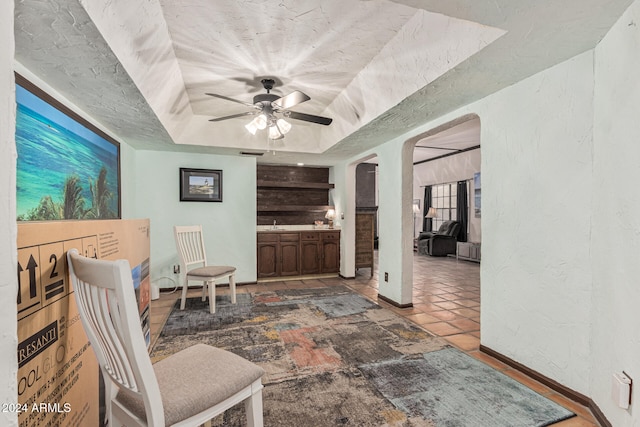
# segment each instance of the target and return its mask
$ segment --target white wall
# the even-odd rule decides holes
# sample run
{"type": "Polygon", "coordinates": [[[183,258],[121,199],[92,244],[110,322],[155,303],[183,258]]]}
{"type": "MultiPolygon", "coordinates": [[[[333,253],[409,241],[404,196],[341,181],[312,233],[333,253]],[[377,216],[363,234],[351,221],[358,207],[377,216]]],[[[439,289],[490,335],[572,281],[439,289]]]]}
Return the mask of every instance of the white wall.
{"type": "Polygon", "coordinates": [[[592,262],[590,258],[592,182],[593,52],[587,52],[503,90],[481,102],[482,197],[483,259],[481,269],[481,339],[483,344],[581,393],[589,396],[590,360],[592,262]]]}
{"type": "Polygon", "coordinates": [[[256,163],[254,158],[170,152],[136,151],[135,156],[135,205],[132,216],[151,219],[151,279],[161,287],[173,287],[173,282],[161,277],[169,277],[175,281],[179,277],[173,274],[172,266],[178,262],[172,226],[202,224],[208,258],[213,263],[237,266],[236,282],[256,282],[256,163]],[[179,171],[180,167],[211,169],[221,169],[223,173],[223,202],[179,202],[179,171]]]}
{"type": "Polygon", "coordinates": [[[412,191],[405,191],[413,186],[413,170],[407,166],[412,165],[413,146],[409,144],[388,143],[376,148],[378,164],[378,235],[378,266],[379,294],[402,305],[412,303],[413,275],[413,217],[412,204],[413,198],[412,191]],[[384,281],[385,273],[388,273],[388,281],[384,281]]]}
{"type": "Polygon", "coordinates": [[[637,187],[640,180],[640,128],[638,120],[640,109],[640,86],[637,79],[640,74],[640,1],[635,1],[607,35],[596,49],[595,74],[594,166],[592,211],[594,224],[591,242],[591,258],[593,265],[593,296],[594,302],[591,368],[592,374],[592,397],[614,426],[640,426],[640,395],[637,384],[640,380],[640,317],[637,313],[640,306],[640,264],[639,260],[640,248],[640,194],[637,187]],[[633,403],[630,410],[618,409],[610,397],[611,374],[624,370],[634,381],[633,403]]]}
{"type": "MultiPolygon", "coordinates": [[[[13,71],[14,43],[13,23],[14,9],[14,0],[5,0],[0,3],[0,74],[0,137],[0,220],[3,225],[0,229],[0,270],[4,272],[0,277],[0,300],[3,308],[0,312],[0,322],[2,329],[0,336],[0,403],[17,403],[17,308],[16,303],[17,287],[16,264],[17,266],[16,183],[15,113],[15,91],[13,71]]],[[[17,426],[17,414],[0,410],[0,426],[17,426]]]]}
{"type": "Polygon", "coordinates": [[[340,199],[346,201],[345,219],[342,223],[341,242],[341,274],[346,277],[353,277],[355,272],[355,171],[358,164],[375,157],[378,165],[377,170],[378,223],[379,236],[378,255],[379,294],[399,304],[411,303],[413,282],[413,223],[412,200],[413,177],[412,162],[413,145],[403,143],[404,139],[397,139],[334,166],[335,187],[340,199]],[[384,272],[388,273],[388,281],[384,280],[384,272]]]}
{"type": "MultiPolygon", "coordinates": [[[[421,212],[424,208],[424,186],[431,185],[454,182],[462,180],[471,180],[468,187],[469,201],[469,230],[468,241],[473,242],[481,242],[481,218],[476,218],[474,213],[475,207],[473,180],[474,173],[480,172],[481,164],[481,150],[477,149],[420,164],[414,166],[414,174],[413,199],[420,199],[421,212]]],[[[420,214],[416,219],[416,234],[422,230],[422,217],[420,214]]]]}

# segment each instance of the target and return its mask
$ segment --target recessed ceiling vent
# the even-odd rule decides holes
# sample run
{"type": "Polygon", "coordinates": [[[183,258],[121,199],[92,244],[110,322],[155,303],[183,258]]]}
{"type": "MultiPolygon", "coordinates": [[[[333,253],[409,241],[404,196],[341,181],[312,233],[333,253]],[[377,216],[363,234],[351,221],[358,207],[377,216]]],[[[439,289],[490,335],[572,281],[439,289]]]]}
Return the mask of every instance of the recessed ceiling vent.
{"type": "Polygon", "coordinates": [[[241,155],[250,156],[255,156],[257,157],[262,156],[265,154],[262,152],[253,152],[241,151],[240,153],[241,155]]]}

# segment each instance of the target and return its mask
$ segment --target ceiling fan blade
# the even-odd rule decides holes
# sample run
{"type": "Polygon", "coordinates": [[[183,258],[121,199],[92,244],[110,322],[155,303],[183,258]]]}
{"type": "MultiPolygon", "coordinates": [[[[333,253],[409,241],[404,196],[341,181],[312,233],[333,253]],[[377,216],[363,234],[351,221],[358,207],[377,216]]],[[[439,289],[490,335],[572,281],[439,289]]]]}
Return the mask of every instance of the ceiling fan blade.
{"type": "Polygon", "coordinates": [[[328,125],[332,123],[332,119],[324,117],[313,115],[306,114],[292,111],[286,111],[284,115],[292,119],[300,120],[314,123],[324,125],[328,125]]]}
{"type": "Polygon", "coordinates": [[[224,120],[251,115],[255,115],[259,113],[258,111],[248,111],[250,112],[240,113],[236,114],[227,116],[210,119],[209,120],[209,121],[214,122],[222,121],[224,120]]]}
{"type": "Polygon", "coordinates": [[[256,107],[254,104],[243,101],[238,100],[221,95],[212,93],[204,93],[207,95],[218,98],[233,102],[252,107],[256,107]]]}
{"type": "Polygon", "coordinates": [[[299,91],[295,91],[291,93],[276,100],[272,102],[272,107],[282,109],[287,109],[292,107],[296,105],[310,100],[310,97],[303,93],[299,91]]]}

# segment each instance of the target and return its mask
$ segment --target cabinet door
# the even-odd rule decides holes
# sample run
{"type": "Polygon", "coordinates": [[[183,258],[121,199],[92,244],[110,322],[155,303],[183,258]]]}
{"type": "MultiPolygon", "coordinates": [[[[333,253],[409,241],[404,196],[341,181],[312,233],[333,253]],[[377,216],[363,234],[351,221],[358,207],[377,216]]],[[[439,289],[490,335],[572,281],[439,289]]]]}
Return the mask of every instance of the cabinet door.
{"type": "Polygon", "coordinates": [[[340,255],[339,240],[324,240],[322,243],[322,258],[321,273],[330,273],[339,272],[340,268],[340,255]]]}
{"type": "Polygon", "coordinates": [[[358,213],[356,216],[355,265],[356,268],[364,267],[367,268],[371,268],[373,274],[374,252],[374,215],[370,213],[358,213]]]}
{"type": "Polygon", "coordinates": [[[258,268],[257,275],[259,278],[264,277],[274,277],[278,275],[277,254],[278,244],[274,242],[272,243],[258,243],[257,250],[257,254],[258,268]]]}
{"type": "Polygon", "coordinates": [[[303,241],[301,244],[301,269],[303,275],[310,274],[316,274],[320,272],[320,246],[318,241],[303,241]]]}
{"type": "Polygon", "coordinates": [[[300,246],[298,242],[281,242],[279,250],[280,260],[280,276],[295,276],[300,275],[299,248],[300,246]]]}

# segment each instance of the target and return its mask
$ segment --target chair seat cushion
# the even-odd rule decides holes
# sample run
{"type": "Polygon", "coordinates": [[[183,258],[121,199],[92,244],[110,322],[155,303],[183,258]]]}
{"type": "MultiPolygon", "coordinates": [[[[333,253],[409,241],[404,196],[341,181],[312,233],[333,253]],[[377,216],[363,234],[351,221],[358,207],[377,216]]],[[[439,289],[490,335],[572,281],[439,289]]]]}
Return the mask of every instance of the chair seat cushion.
{"type": "MultiPolygon", "coordinates": [[[[264,375],[265,371],[260,367],[249,361],[228,351],[204,344],[196,344],[164,359],[153,365],[156,375],[164,408],[165,424],[172,425],[216,405],[240,391],[264,375]]],[[[139,396],[127,391],[120,391],[117,397],[121,404],[140,417],[146,419],[143,401],[139,396]]]]}
{"type": "Polygon", "coordinates": [[[234,273],[236,270],[236,268],[232,266],[206,266],[204,267],[197,268],[190,270],[187,274],[188,276],[203,277],[217,277],[234,273]]]}

